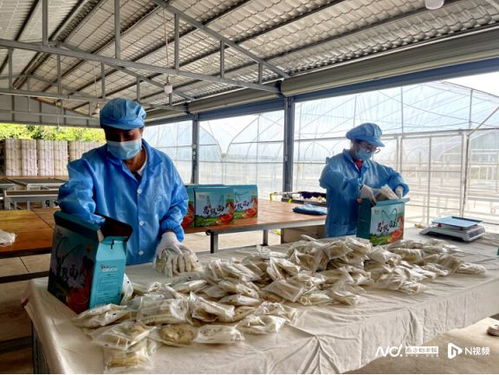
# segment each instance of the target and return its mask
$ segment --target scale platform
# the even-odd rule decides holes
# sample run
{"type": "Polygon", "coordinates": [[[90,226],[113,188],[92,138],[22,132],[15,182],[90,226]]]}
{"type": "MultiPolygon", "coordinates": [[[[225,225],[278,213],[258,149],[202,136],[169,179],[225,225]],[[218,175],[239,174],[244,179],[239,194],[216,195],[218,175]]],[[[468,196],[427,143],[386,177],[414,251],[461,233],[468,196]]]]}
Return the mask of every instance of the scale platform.
{"type": "Polygon", "coordinates": [[[472,219],[453,216],[448,216],[432,220],[432,225],[422,230],[420,233],[430,235],[442,235],[460,239],[466,242],[470,242],[482,237],[485,233],[485,228],[480,223],[483,221],[472,219]]]}

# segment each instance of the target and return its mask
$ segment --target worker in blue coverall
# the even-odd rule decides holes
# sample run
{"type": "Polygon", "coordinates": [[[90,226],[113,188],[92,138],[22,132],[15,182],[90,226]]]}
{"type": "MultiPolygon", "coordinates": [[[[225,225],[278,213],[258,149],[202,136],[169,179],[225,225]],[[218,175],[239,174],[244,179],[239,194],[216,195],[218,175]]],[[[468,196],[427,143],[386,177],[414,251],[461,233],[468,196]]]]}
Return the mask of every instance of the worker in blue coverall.
{"type": "Polygon", "coordinates": [[[62,211],[76,215],[86,221],[96,224],[104,223],[104,219],[96,214],[104,215],[133,226],[133,232],[128,241],[127,264],[138,264],[152,261],[156,254],[166,249],[172,249],[178,254],[184,254],[191,251],[181,243],[185,235],[180,224],[187,209],[188,196],[184,184],[171,159],[165,154],[150,146],[142,137],[146,113],[141,105],[133,101],[119,98],[109,101],[100,112],[100,124],[105,133],[106,144],[83,154],[82,158],[68,164],[69,181],[60,187],[58,201],[62,211]]]}
{"type": "Polygon", "coordinates": [[[326,189],[328,212],[326,220],[326,236],[333,237],[355,234],[357,229],[358,203],[357,198],[368,199],[375,203],[376,190],[387,184],[400,198],[408,194],[409,188],[400,174],[391,168],[371,160],[372,155],[378,152],[380,147],[385,147],[380,139],[382,134],[380,127],[373,123],[364,123],[352,129],[346,133],[346,137],[351,141],[350,149],[346,149],[341,153],[326,159],[326,165],[323,170],[320,179],[320,186],[326,189]]]}

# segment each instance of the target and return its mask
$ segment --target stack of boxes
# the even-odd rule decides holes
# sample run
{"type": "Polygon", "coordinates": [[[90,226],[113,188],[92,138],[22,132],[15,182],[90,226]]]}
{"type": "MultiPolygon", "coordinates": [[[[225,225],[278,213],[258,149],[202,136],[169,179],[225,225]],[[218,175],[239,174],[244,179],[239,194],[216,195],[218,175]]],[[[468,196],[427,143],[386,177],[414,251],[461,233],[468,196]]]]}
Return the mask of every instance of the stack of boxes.
{"type": "Polygon", "coordinates": [[[68,152],[68,141],[53,141],[53,149],[54,171],[54,176],[67,176],[68,152]]]}
{"type": "Polygon", "coordinates": [[[54,176],[54,153],[52,141],[44,140],[37,140],[36,143],[37,154],[38,164],[38,176],[54,176]]]}
{"type": "Polygon", "coordinates": [[[74,141],[70,141],[68,144],[69,156],[69,161],[73,161],[81,158],[82,155],[90,150],[101,146],[102,145],[98,142],[90,142],[74,141]]]}
{"type": "Polygon", "coordinates": [[[181,225],[185,228],[192,227],[200,227],[233,223],[235,220],[256,217],[258,210],[258,189],[256,185],[187,185],[186,187],[189,199],[188,206],[188,211],[181,225]]]}
{"type": "Polygon", "coordinates": [[[30,139],[21,139],[21,176],[36,176],[38,173],[38,164],[37,145],[36,140],[30,139]]]}
{"type": "Polygon", "coordinates": [[[21,144],[20,140],[16,139],[5,139],[0,141],[0,174],[8,176],[21,176],[21,144]]]}
{"type": "Polygon", "coordinates": [[[23,139],[5,139],[0,141],[0,175],[11,176],[67,176],[67,167],[68,161],[72,161],[78,159],[86,152],[90,150],[101,146],[100,142],[75,142],[23,139]]]}

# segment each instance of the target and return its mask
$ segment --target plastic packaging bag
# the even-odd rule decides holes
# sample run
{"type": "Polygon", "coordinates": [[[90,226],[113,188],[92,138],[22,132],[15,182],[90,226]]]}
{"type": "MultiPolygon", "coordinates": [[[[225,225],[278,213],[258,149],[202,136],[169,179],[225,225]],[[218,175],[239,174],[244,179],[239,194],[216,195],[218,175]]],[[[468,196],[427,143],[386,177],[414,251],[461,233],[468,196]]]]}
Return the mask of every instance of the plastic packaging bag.
{"type": "Polygon", "coordinates": [[[199,261],[195,253],[191,251],[185,251],[180,254],[175,250],[168,248],[157,254],[153,261],[153,269],[169,278],[171,278],[185,272],[195,272],[200,270],[201,268],[199,261]]]}
{"type": "Polygon", "coordinates": [[[343,267],[339,267],[341,268],[326,270],[321,272],[317,274],[325,279],[324,284],[329,284],[344,283],[353,284],[354,281],[349,272],[343,267]]]}
{"type": "Polygon", "coordinates": [[[259,293],[259,298],[265,301],[267,301],[273,303],[280,303],[284,301],[284,298],[281,297],[269,291],[264,290],[260,290],[259,293]]]}
{"type": "Polygon", "coordinates": [[[309,289],[324,283],[327,279],[319,273],[312,274],[304,272],[300,272],[300,273],[286,280],[291,284],[296,285],[303,286],[305,289],[309,289]]]}
{"type": "Polygon", "coordinates": [[[255,311],[255,307],[249,306],[239,306],[235,308],[233,317],[229,319],[225,319],[224,317],[219,317],[219,321],[226,323],[237,322],[241,320],[247,316],[255,311]]]}
{"type": "Polygon", "coordinates": [[[153,328],[146,326],[140,322],[127,321],[102,330],[100,329],[91,334],[94,343],[100,346],[121,350],[127,350],[134,345],[146,338],[153,328]]]}
{"type": "Polygon", "coordinates": [[[0,247],[8,246],[12,245],[15,241],[16,235],[15,233],[6,232],[6,231],[0,229],[0,247]]]}
{"type": "Polygon", "coordinates": [[[151,333],[150,337],[154,340],[170,346],[186,346],[192,344],[193,341],[196,335],[196,329],[190,325],[186,324],[171,324],[158,327],[151,333]]]}
{"type": "Polygon", "coordinates": [[[150,360],[152,355],[156,349],[156,343],[152,340],[147,339],[138,343],[127,350],[104,349],[104,373],[120,373],[125,372],[136,373],[145,371],[151,368],[151,364],[150,360]]]}
{"type": "Polygon", "coordinates": [[[245,295],[249,297],[255,298],[259,298],[257,286],[251,282],[245,282],[233,279],[226,279],[219,282],[218,286],[227,292],[245,295]]]}
{"type": "Polygon", "coordinates": [[[251,316],[247,317],[243,320],[237,325],[238,329],[245,333],[250,334],[261,335],[273,333],[277,333],[286,322],[286,319],[277,316],[267,315],[263,315],[261,316],[251,316]]]}
{"type": "Polygon", "coordinates": [[[156,301],[144,300],[138,312],[137,319],[147,325],[172,324],[188,322],[190,320],[189,313],[189,303],[187,299],[168,299],[166,300],[158,300],[156,301]]]}
{"type": "Polygon", "coordinates": [[[125,273],[124,276],[122,284],[122,298],[120,304],[123,305],[127,303],[132,297],[134,290],[133,284],[125,273]]]}
{"type": "Polygon", "coordinates": [[[259,278],[259,274],[256,274],[247,267],[242,264],[237,263],[232,260],[216,259],[209,262],[206,266],[205,270],[207,279],[216,282],[227,278],[231,278],[246,281],[255,280],[259,278]]]}
{"type": "Polygon", "coordinates": [[[380,246],[376,246],[369,254],[369,258],[374,261],[381,264],[386,264],[395,265],[399,263],[401,259],[401,256],[385,249],[384,247],[380,246]]]}
{"type": "Polygon", "coordinates": [[[348,247],[343,241],[332,241],[334,242],[327,243],[323,250],[329,259],[330,260],[336,258],[342,257],[349,253],[353,251],[353,250],[348,247]]]}
{"type": "Polygon", "coordinates": [[[378,195],[381,195],[377,198],[380,200],[398,200],[399,198],[394,192],[388,185],[383,185],[382,187],[378,189],[378,195]]]}
{"type": "Polygon", "coordinates": [[[189,281],[176,284],[173,287],[174,290],[180,293],[184,293],[186,294],[192,292],[196,292],[206,287],[207,285],[207,281],[205,280],[193,280],[189,281]]]}
{"type": "Polygon", "coordinates": [[[450,273],[451,272],[440,265],[435,263],[428,263],[421,267],[425,270],[429,270],[427,271],[433,272],[438,276],[443,277],[448,276],[450,273]]]}
{"type": "Polygon", "coordinates": [[[215,302],[213,301],[209,301],[192,293],[191,293],[189,298],[190,300],[190,309],[192,313],[192,317],[206,322],[213,322],[220,318],[226,321],[230,321],[234,316],[235,312],[233,311],[235,310],[234,306],[215,302]]]}
{"type": "Polygon", "coordinates": [[[232,326],[218,325],[205,325],[199,329],[197,335],[193,341],[197,343],[212,344],[233,344],[244,341],[244,337],[241,333],[237,328],[232,326]]]}
{"type": "Polygon", "coordinates": [[[395,248],[390,249],[391,252],[397,254],[404,260],[413,263],[421,263],[423,262],[423,258],[422,251],[419,249],[396,248],[395,248]]]}
{"type": "Polygon", "coordinates": [[[347,237],[344,241],[345,245],[347,246],[356,252],[366,255],[371,251],[372,247],[371,243],[369,241],[365,240],[358,239],[351,237],[347,237]]]}
{"type": "Polygon", "coordinates": [[[269,259],[268,261],[268,265],[266,271],[272,280],[282,280],[286,278],[286,276],[284,272],[278,267],[276,263],[273,259],[269,259]]]}
{"type": "Polygon", "coordinates": [[[225,290],[217,285],[212,285],[202,290],[202,293],[211,298],[219,299],[222,298],[228,294],[228,291],[225,290]]]}
{"type": "Polygon", "coordinates": [[[308,254],[304,253],[300,253],[298,250],[294,249],[291,253],[289,257],[289,260],[304,269],[315,272],[316,271],[315,266],[316,268],[316,261],[313,255],[308,254]]]}
{"type": "Polygon", "coordinates": [[[250,297],[239,294],[233,294],[220,299],[220,303],[237,306],[256,306],[260,304],[260,300],[255,298],[250,297]]]}
{"type": "Polygon", "coordinates": [[[449,274],[455,273],[464,261],[458,259],[452,255],[446,254],[435,254],[425,257],[424,259],[426,263],[436,263],[449,271],[449,274]]]}
{"type": "Polygon", "coordinates": [[[315,305],[328,303],[332,300],[326,293],[321,291],[315,290],[302,295],[298,300],[300,304],[309,306],[310,305],[315,305]]]}
{"type": "Polygon", "coordinates": [[[290,323],[294,322],[297,315],[297,309],[282,304],[277,302],[264,302],[255,310],[254,314],[259,316],[260,315],[272,315],[281,317],[285,319],[290,323]]]}
{"type": "Polygon", "coordinates": [[[79,315],[72,319],[73,322],[76,326],[86,328],[95,328],[105,326],[110,324],[118,320],[127,314],[126,306],[115,305],[113,304],[109,304],[107,305],[99,306],[85,311],[79,314],[79,315]]]}
{"type": "Polygon", "coordinates": [[[284,258],[271,258],[268,260],[272,262],[288,275],[294,276],[300,272],[300,268],[299,266],[284,258]]]}
{"type": "Polygon", "coordinates": [[[296,302],[306,290],[305,288],[289,281],[285,280],[276,280],[262,290],[266,291],[271,292],[287,300],[292,302],[296,302]]]}
{"type": "Polygon", "coordinates": [[[349,285],[340,285],[329,288],[326,292],[332,299],[334,301],[342,304],[354,306],[358,305],[362,299],[359,294],[363,292],[362,288],[357,287],[357,288],[353,287],[349,285]]]}
{"type": "Polygon", "coordinates": [[[476,264],[470,263],[463,263],[461,264],[460,264],[456,272],[458,273],[467,274],[482,274],[486,273],[486,270],[484,266],[476,264]]]}

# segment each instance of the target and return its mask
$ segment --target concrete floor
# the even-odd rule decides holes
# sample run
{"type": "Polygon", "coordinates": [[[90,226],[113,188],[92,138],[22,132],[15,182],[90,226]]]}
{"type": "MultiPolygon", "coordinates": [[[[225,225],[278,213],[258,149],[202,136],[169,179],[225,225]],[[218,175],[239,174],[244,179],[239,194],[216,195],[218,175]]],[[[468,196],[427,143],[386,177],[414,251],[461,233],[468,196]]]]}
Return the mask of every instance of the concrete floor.
{"type": "MultiPolygon", "coordinates": [[[[10,340],[31,335],[30,320],[20,303],[23,293],[28,281],[14,282],[0,285],[0,341],[10,340]]],[[[50,254],[16,258],[0,259],[0,276],[4,276],[32,272],[46,271],[49,267],[50,254]]],[[[28,348],[8,353],[0,354],[0,373],[32,373],[31,356],[31,348],[28,348]]],[[[248,232],[244,233],[219,235],[219,249],[249,246],[253,246],[262,242],[262,232],[248,232]]],[[[209,238],[205,233],[187,234],[184,243],[195,252],[209,251],[209,238]]],[[[280,244],[280,236],[270,231],[269,236],[269,245],[280,244]]]]}

